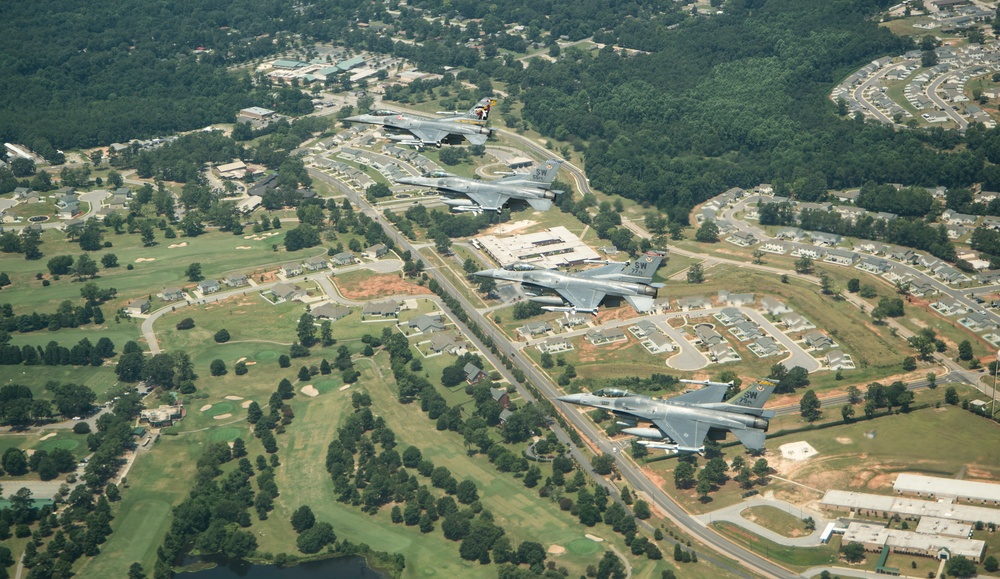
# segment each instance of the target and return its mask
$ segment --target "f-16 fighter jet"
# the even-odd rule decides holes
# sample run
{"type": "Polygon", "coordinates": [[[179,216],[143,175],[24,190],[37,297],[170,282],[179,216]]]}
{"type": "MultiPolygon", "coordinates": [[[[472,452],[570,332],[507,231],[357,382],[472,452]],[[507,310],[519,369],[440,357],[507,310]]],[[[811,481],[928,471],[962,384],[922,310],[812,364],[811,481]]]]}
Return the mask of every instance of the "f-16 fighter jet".
{"type": "Polygon", "coordinates": [[[669,399],[661,400],[616,389],[604,389],[591,393],[570,394],[557,399],[569,403],[603,409],[616,415],[621,425],[627,426],[621,432],[644,438],[639,444],[664,450],[669,454],[681,452],[704,452],[704,439],[713,431],[731,431],[748,450],[760,450],[764,448],[765,434],[775,412],[761,409],[775,387],[773,383],[763,380],[757,382],[727,402],[722,401],[730,384],[704,381],[688,381],[682,382],[706,385],[701,389],[687,392],[669,399]],[[638,421],[652,422],[652,427],[638,427],[638,421]]]}
{"type": "Polygon", "coordinates": [[[643,255],[633,263],[613,263],[578,273],[568,273],[544,269],[529,264],[517,263],[502,269],[493,269],[476,272],[475,276],[520,282],[531,301],[542,304],[544,310],[596,313],[600,302],[608,295],[622,297],[641,313],[651,309],[658,290],[663,284],[652,284],[652,278],[663,258],[658,255],[643,255]],[[558,296],[540,295],[547,291],[556,292],[558,296]]]}
{"type": "Polygon", "coordinates": [[[562,163],[560,160],[552,159],[537,167],[531,174],[507,176],[495,181],[483,181],[459,177],[446,173],[433,175],[429,177],[409,177],[395,180],[399,183],[436,188],[448,194],[460,194],[468,198],[447,199],[443,201],[455,211],[466,211],[479,212],[484,210],[500,212],[507,201],[513,199],[525,201],[535,209],[543,211],[550,208],[555,197],[563,192],[558,190],[550,190],[551,184],[562,163]]]}
{"type": "Polygon", "coordinates": [[[388,111],[384,111],[373,114],[363,114],[346,118],[346,121],[380,125],[398,134],[388,137],[393,141],[412,146],[434,145],[439,148],[443,143],[456,144],[464,138],[474,145],[484,145],[492,131],[485,126],[492,106],[496,104],[496,100],[488,97],[483,99],[467,112],[446,117],[436,118],[426,118],[388,111]]]}

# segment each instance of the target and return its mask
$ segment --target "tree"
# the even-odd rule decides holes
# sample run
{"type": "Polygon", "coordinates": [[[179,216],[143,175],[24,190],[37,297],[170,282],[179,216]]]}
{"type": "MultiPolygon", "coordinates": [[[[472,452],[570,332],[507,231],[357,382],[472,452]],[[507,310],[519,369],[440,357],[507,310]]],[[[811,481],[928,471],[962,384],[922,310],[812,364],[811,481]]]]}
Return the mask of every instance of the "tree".
{"type": "Polygon", "coordinates": [[[149,223],[143,224],[140,229],[140,237],[144,247],[152,247],[155,243],[155,233],[153,227],[149,223]]]}
{"type": "Polygon", "coordinates": [[[754,464],[752,468],[753,474],[759,478],[757,479],[762,479],[770,473],[770,468],[768,463],[765,458],[759,458],[754,464]]]}
{"type": "Polygon", "coordinates": [[[973,350],[971,342],[968,340],[963,340],[958,347],[959,358],[964,361],[970,361],[973,357],[973,350]]]}
{"type": "Polygon", "coordinates": [[[592,465],[596,473],[602,475],[610,475],[614,466],[614,457],[605,453],[595,457],[592,461],[592,465]]]}
{"type": "Polygon", "coordinates": [[[695,263],[689,267],[687,272],[686,277],[688,283],[702,283],[704,280],[704,273],[702,265],[699,263],[695,263]]]}
{"type": "Polygon", "coordinates": [[[176,329],[181,330],[186,330],[191,329],[195,327],[195,321],[191,318],[184,318],[176,324],[176,329]]]}
{"type": "Polygon", "coordinates": [[[214,338],[215,343],[225,343],[229,341],[231,337],[229,333],[226,329],[221,329],[215,333],[214,338]]]}
{"type": "Polygon", "coordinates": [[[709,477],[702,477],[698,482],[696,486],[696,491],[701,497],[702,501],[707,500],[708,496],[712,490],[713,486],[712,482],[709,477]]]}
{"type": "Polygon", "coordinates": [[[113,268],[119,266],[117,254],[109,253],[102,255],[101,261],[102,265],[106,268],[113,268]]]}
{"type": "Polygon", "coordinates": [[[60,255],[51,258],[47,263],[47,267],[51,275],[62,275],[69,274],[74,263],[74,259],[72,256],[64,255],[60,255]]]}
{"type": "Polygon", "coordinates": [[[687,489],[695,482],[695,467],[689,462],[683,461],[678,463],[674,471],[675,486],[679,489],[687,489]]]}
{"type": "Polygon", "coordinates": [[[98,266],[95,260],[94,260],[87,255],[81,255],[77,260],[73,270],[74,275],[77,279],[81,280],[85,278],[92,278],[96,276],[98,272],[98,266]]]}
{"type": "Polygon", "coordinates": [[[809,422],[813,422],[819,419],[821,413],[820,411],[821,403],[814,391],[810,389],[805,392],[800,402],[800,412],[802,417],[809,422]]]}
{"type": "Polygon", "coordinates": [[[842,418],[844,422],[850,422],[853,417],[855,413],[853,406],[849,404],[842,405],[841,412],[842,418]]]}
{"type": "Polygon", "coordinates": [[[651,515],[651,511],[647,502],[641,499],[635,501],[633,508],[633,512],[636,518],[643,520],[648,519],[651,515]]]}
{"type": "Polygon", "coordinates": [[[256,401],[252,401],[248,407],[247,412],[247,419],[248,423],[252,424],[256,424],[263,416],[262,410],[260,406],[256,401]]]}
{"type": "Polygon", "coordinates": [[[279,368],[287,368],[291,366],[290,357],[287,355],[283,354],[278,357],[279,368]]]}
{"type": "Polygon", "coordinates": [[[810,273],[813,269],[813,260],[805,255],[794,262],[794,267],[796,272],[801,274],[810,273]]]}
{"type": "Polygon", "coordinates": [[[189,281],[194,282],[200,281],[204,279],[202,275],[201,264],[198,262],[192,262],[185,271],[185,275],[186,275],[189,281]]]}
{"type": "Polygon", "coordinates": [[[946,573],[941,573],[941,577],[952,577],[964,578],[975,577],[978,573],[974,562],[960,555],[950,557],[945,566],[946,573]]]}
{"type": "Polygon", "coordinates": [[[719,236],[719,229],[715,222],[707,219],[699,228],[696,232],[695,237],[696,241],[704,243],[713,243],[718,242],[719,236]]]}
{"type": "Polygon", "coordinates": [[[624,579],[627,575],[626,568],[620,558],[611,551],[606,551],[603,556],[598,566],[595,576],[599,579],[624,579]]]}
{"type": "Polygon", "coordinates": [[[852,278],[848,280],[847,287],[848,292],[853,293],[858,293],[860,290],[860,280],[857,278],[852,278]]]}
{"type": "Polygon", "coordinates": [[[470,504],[478,500],[478,491],[474,481],[467,479],[459,483],[456,488],[456,497],[462,504],[470,504]]]}
{"type": "Polygon", "coordinates": [[[852,541],[847,544],[842,546],[840,550],[846,560],[851,563],[858,563],[864,559],[864,545],[856,541],[852,541]]]}
{"type": "Polygon", "coordinates": [[[994,556],[990,554],[983,562],[984,569],[988,572],[992,573],[1000,570],[1000,561],[994,556]]]}
{"type": "Polygon", "coordinates": [[[300,317],[297,327],[297,334],[299,341],[303,346],[308,347],[312,346],[317,342],[316,337],[316,328],[314,324],[315,318],[308,313],[303,313],[300,317]]]}
{"type": "Polygon", "coordinates": [[[294,512],[291,517],[291,523],[293,528],[297,533],[301,533],[306,530],[312,528],[316,522],[315,517],[309,506],[303,505],[294,512]]]}
{"type": "Polygon", "coordinates": [[[211,362],[210,367],[210,371],[212,376],[221,376],[226,374],[227,372],[226,366],[223,360],[219,359],[216,359],[211,362]]]}
{"type": "Polygon", "coordinates": [[[0,272],[0,288],[5,287],[11,284],[11,280],[6,272],[0,272]]]}
{"type": "Polygon", "coordinates": [[[311,375],[309,370],[306,366],[302,366],[299,371],[297,375],[298,380],[302,382],[310,381],[311,375]]]}
{"type": "Polygon", "coordinates": [[[903,370],[908,372],[911,371],[916,370],[917,366],[916,360],[913,356],[908,356],[903,359],[902,366],[903,370]]]}
{"type": "Polygon", "coordinates": [[[959,396],[957,390],[954,386],[950,386],[946,389],[945,396],[945,401],[947,404],[954,405],[958,404],[959,400],[959,396]]]}

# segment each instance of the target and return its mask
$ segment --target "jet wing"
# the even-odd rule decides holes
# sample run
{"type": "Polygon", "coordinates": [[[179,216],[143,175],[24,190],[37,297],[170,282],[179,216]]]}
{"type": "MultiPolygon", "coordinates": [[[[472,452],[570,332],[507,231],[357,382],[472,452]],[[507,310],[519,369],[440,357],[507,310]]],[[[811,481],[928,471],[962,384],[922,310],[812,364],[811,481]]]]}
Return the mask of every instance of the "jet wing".
{"type": "Polygon", "coordinates": [[[557,291],[577,309],[587,311],[595,311],[603,298],[605,297],[606,293],[583,287],[575,288],[558,289],[557,291]]]}
{"type": "Polygon", "coordinates": [[[411,127],[408,130],[424,143],[439,143],[449,135],[449,131],[431,128],[411,127]]]}
{"type": "Polygon", "coordinates": [[[477,133],[472,134],[464,134],[465,138],[473,145],[486,145],[489,135],[485,134],[477,133]]]}
{"type": "Polygon", "coordinates": [[[653,298],[648,296],[622,296],[640,313],[644,313],[652,309],[654,302],[653,298]]]}
{"type": "Polygon", "coordinates": [[[466,195],[486,210],[499,210],[509,198],[511,196],[493,192],[487,193],[477,193],[469,192],[464,194],[466,195]]]}
{"type": "Polygon", "coordinates": [[[653,424],[668,436],[670,437],[673,442],[679,445],[689,447],[699,447],[703,445],[703,442],[709,431],[709,426],[703,424],[689,419],[683,418],[667,419],[659,418],[653,420],[653,424]]]}
{"type": "Polygon", "coordinates": [[[766,433],[762,430],[751,428],[745,429],[731,429],[731,431],[748,450],[759,450],[764,448],[766,433]]]}
{"type": "Polygon", "coordinates": [[[681,402],[689,404],[698,404],[721,403],[728,389],[725,384],[707,386],[703,388],[682,394],[678,396],[670,398],[670,402],[681,402]]]}

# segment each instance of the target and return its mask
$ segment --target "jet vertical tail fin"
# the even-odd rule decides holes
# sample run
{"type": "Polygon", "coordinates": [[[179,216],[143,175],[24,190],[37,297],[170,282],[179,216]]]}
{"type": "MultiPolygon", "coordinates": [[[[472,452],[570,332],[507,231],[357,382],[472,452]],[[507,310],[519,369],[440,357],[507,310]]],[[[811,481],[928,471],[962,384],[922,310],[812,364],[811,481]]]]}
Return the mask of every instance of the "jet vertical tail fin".
{"type": "Polygon", "coordinates": [[[766,380],[760,380],[739,394],[728,401],[726,403],[739,407],[761,409],[775,389],[775,384],[766,380]]]}
{"type": "Polygon", "coordinates": [[[496,100],[490,97],[485,97],[476,104],[475,106],[468,110],[465,116],[476,121],[481,121],[484,125],[488,119],[492,106],[496,105],[496,100]]]}
{"type": "Polygon", "coordinates": [[[643,255],[636,259],[632,264],[628,265],[613,277],[622,281],[636,281],[649,284],[662,261],[662,257],[658,255],[643,255]]]}
{"type": "MultiPolygon", "coordinates": [[[[564,161],[553,159],[549,159],[544,163],[537,166],[531,174],[530,180],[539,184],[550,185],[554,179],[564,161]]],[[[543,187],[547,189],[548,187],[543,187]]]]}

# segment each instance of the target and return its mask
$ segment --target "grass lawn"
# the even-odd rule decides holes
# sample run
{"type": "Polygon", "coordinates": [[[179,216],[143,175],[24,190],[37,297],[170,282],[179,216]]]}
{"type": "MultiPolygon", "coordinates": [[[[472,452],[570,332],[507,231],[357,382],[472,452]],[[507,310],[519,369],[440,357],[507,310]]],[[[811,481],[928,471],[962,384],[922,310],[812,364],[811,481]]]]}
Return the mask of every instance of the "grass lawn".
{"type": "MultiPolygon", "coordinates": [[[[258,275],[281,264],[305,259],[325,252],[325,247],[310,248],[290,253],[283,251],[283,235],[286,230],[282,229],[274,236],[259,240],[219,232],[209,232],[194,238],[163,239],[158,232],[157,245],[143,248],[137,234],[117,234],[105,231],[104,240],[112,242],[113,247],[88,254],[98,262],[104,253],[115,253],[121,266],[114,268],[101,268],[94,282],[102,288],[115,287],[119,295],[102,308],[107,319],[113,318],[113,312],[131,299],[155,294],[170,286],[193,288],[184,273],[189,263],[198,262],[206,279],[221,278],[236,272],[258,275]],[[279,252],[272,251],[272,244],[278,244],[279,252]],[[170,248],[169,246],[183,243],[187,246],[170,248]],[[133,271],[126,270],[129,263],[135,267],[133,271]],[[137,258],[155,260],[137,262],[137,258]],[[235,247],[250,247],[240,251],[235,247]]],[[[46,262],[56,255],[70,255],[76,257],[83,253],[77,244],[68,242],[63,233],[47,229],[42,236],[44,257],[37,261],[10,259],[5,262],[5,269],[14,284],[4,290],[4,301],[15,304],[15,313],[29,313],[33,311],[54,311],[64,299],[79,304],[81,283],[72,281],[71,276],[64,276],[43,289],[41,281],[35,280],[35,273],[48,274],[46,262]]]]}
{"type": "Polygon", "coordinates": [[[805,548],[784,546],[766,539],[728,522],[711,523],[711,527],[733,542],[769,559],[789,566],[796,570],[821,565],[828,565],[836,563],[838,559],[837,552],[841,539],[836,535],[826,546],[805,548]]]}
{"type": "Polygon", "coordinates": [[[112,365],[107,364],[101,367],[81,366],[0,366],[0,385],[14,383],[27,386],[32,390],[34,397],[51,398],[44,388],[49,381],[82,384],[88,386],[97,394],[97,402],[100,403],[108,400],[118,393],[120,387],[112,365]]]}
{"type": "Polygon", "coordinates": [[[742,517],[786,537],[796,537],[808,534],[803,520],[780,509],[766,505],[749,507],[741,513],[742,517]]]}

